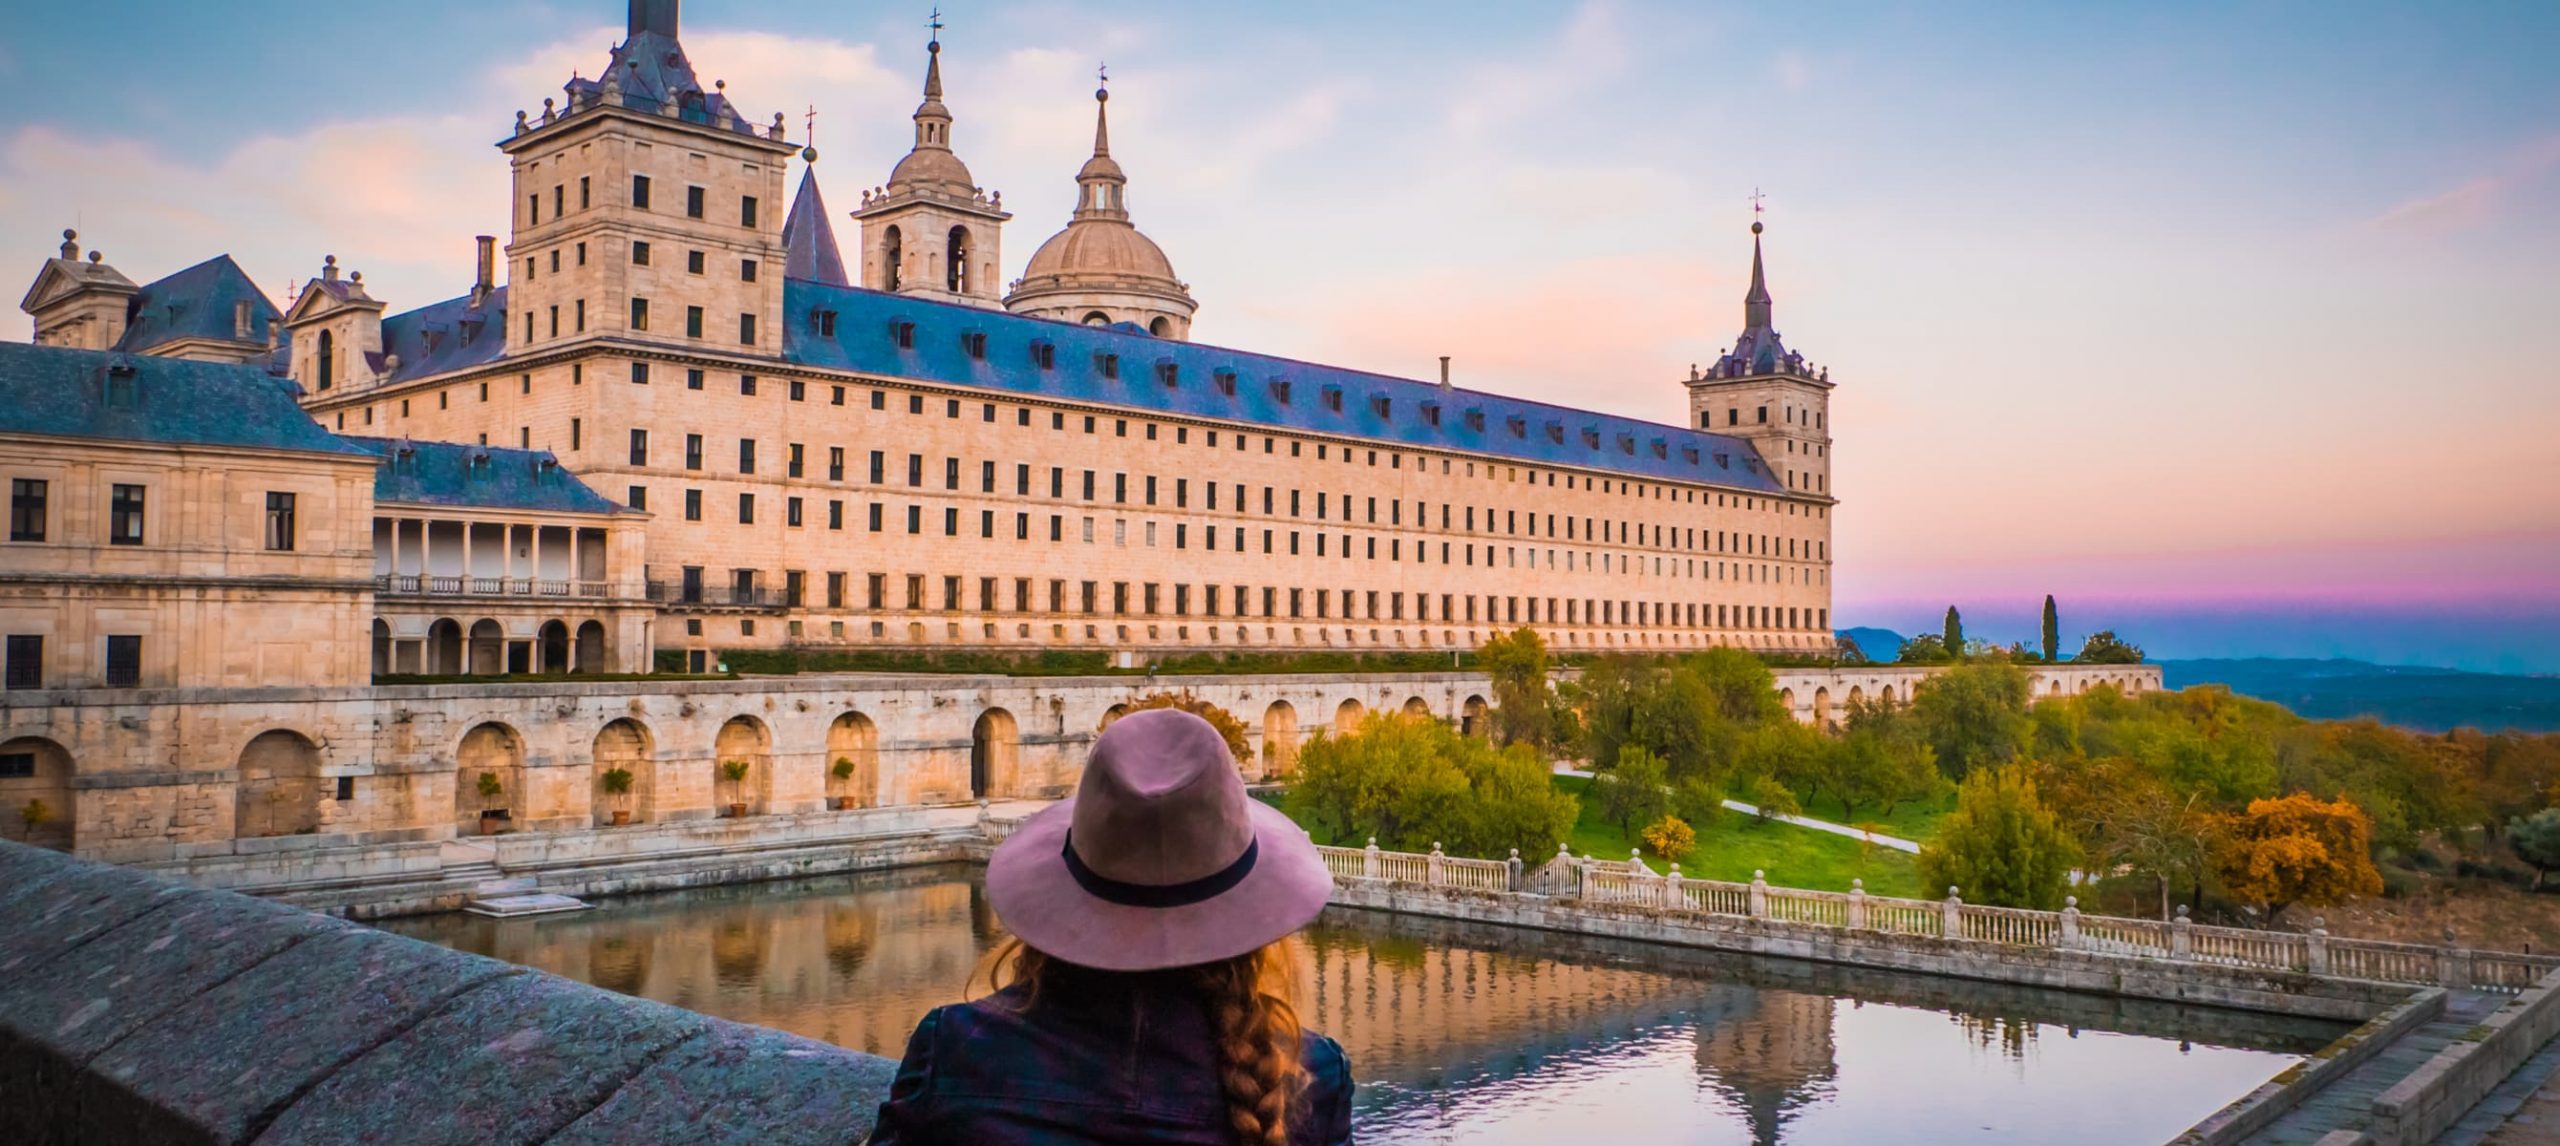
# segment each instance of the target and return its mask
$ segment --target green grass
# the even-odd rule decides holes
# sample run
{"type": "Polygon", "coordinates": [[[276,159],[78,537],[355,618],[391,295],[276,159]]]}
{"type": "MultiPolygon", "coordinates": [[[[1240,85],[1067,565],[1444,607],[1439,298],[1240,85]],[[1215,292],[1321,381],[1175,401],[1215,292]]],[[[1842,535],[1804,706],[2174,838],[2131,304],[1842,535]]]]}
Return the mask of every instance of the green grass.
{"type": "MultiPolygon", "coordinates": [[[[1853,879],[1862,879],[1866,890],[1874,895],[1922,898],[1920,881],[1911,855],[1845,837],[1727,812],[1710,825],[1697,825],[1698,845],[1677,859],[1685,876],[1746,883],[1760,869],[1772,885],[1816,890],[1847,891],[1853,879]]],[[[1568,842],[1575,854],[1623,861],[1638,844],[1632,835],[1601,819],[1588,803],[1568,842]]],[[[1588,779],[1558,776],[1553,783],[1580,799],[1588,779]]],[[[1661,857],[1647,856],[1648,864],[1659,871],[1665,866],[1661,857]]]]}
{"type": "Polygon", "coordinates": [[[1880,805],[1861,806],[1853,818],[1844,812],[1839,801],[1827,795],[1804,801],[1801,814],[1807,817],[1855,827],[1873,827],[1887,835],[1917,841],[1926,841],[1934,835],[1939,820],[1954,809],[1956,796],[1951,790],[1936,799],[1925,801],[1907,801],[1896,807],[1890,815],[1883,814],[1880,805]]]}

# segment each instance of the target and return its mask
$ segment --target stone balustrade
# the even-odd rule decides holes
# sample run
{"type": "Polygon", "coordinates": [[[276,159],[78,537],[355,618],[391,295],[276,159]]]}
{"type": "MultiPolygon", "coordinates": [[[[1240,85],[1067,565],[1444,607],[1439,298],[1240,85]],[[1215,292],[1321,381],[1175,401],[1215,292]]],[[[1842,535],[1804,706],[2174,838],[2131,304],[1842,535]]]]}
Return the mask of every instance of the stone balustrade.
{"type": "Polygon", "coordinates": [[[2333,937],[2316,924],[2307,934],[2195,925],[2182,905],[2171,922],[2084,914],[2073,896],[2059,912],[1966,904],[1955,887],[1944,900],[1930,901],[1868,895],[1858,880],[1846,894],[1771,886],[1758,872],[1749,884],[1687,878],[1677,870],[1657,874],[1638,860],[1602,861],[1561,852],[1538,877],[1523,872],[1516,848],[1508,862],[1463,858],[1383,851],[1372,841],[1367,848],[1319,847],[1338,882],[1372,881],[1523,895],[1535,884],[1546,896],[1593,906],[1630,906],[1657,911],[1764,920],[1848,931],[2093,953],[2235,969],[2507,993],[2523,992],[2560,967],[2560,957],[2333,937]]]}

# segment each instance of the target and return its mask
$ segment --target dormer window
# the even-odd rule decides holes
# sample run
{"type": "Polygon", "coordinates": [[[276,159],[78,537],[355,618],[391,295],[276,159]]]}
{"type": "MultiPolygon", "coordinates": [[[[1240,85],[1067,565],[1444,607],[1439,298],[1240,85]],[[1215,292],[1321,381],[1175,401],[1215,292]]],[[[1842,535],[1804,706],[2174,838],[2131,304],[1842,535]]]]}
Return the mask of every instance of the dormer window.
{"type": "Polygon", "coordinates": [[[1422,404],[1421,411],[1427,424],[1436,427],[1441,424],[1441,410],[1438,404],[1426,402],[1422,404]]]}
{"type": "Polygon", "coordinates": [[[1339,413],[1343,408],[1343,397],[1342,388],[1337,385],[1328,385],[1323,388],[1323,403],[1328,410],[1339,413]]]}
{"type": "Polygon", "coordinates": [[[1682,452],[1684,460],[1691,465],[1697,465],[1700,460],[1700,451],[1694,446],[1684,446],[1682,452]]]}
{"type": "Polygon", "coordinates": [[[1527,421],[1524,417],[1516,416],[1506,417],[1506,428],[1514,439],[1525,438],[1527,421]]]}
{"type": "Polygon", "coordinates": [[[1117,354],[1099,353],[1095,355],[1096,370],[1105,380],[1116,380],[1119,376],[1119,358],[1117,354]]]}
{"type": "Polygon", "coordinates": [[[1730,455],[1724,452],[1718,452],[1713,455],[1715,463],[1720,469],[1730,469],[1730,455]]]}
{"type": "Polygon", "coordinates": [[[1275,401],[1284,405],[1289,404],[1291,400],[1291,384],[1288,380],[1281,378],[1273,378],[1268,381],[1268,388],[1275,401]]]}
{"type": "Polygon", "coordinates": [[[1045,340],[1033,341],[1030,347],[1031,358],[1036,368],[1043,370],[1053,370],[1055,366],[1055,349],[1054,344],[1045,340]]]}
{"type": "Polygon", "coordinates": [[[1465,427],[1471,431],[1482,432],[1485,427],[1485,416],[1481,410],[1472,408],[1465,411],[1463,417],[1465,427]]]}
{"type": "Polygon", "coordinates": [[[1632,434],[1617,434],[1617,444],[1623,454],[1631,455],[1635,454],[1635,441],[1632,434]]]}
{"type": "Polygon", "coordinates": [[[895,347],[902,350],[914,348],[914,323],[901,320],[890,323],[890,333],[895,347]]]}
{"type": "Polygon", "coordinates": [[[973,360],[984,360],[986,356],[986,335],[982,332],[971,331],[962,334],[960,340],[965,353],[973,360]]]}
{"type": "Polygon", "coordinates": [[[1651,440],[1650,447],[1651,453],[1655,458],[1668,460],[1668,447],[1665,441],[1659,438],[1651,440]]]}
{"type": "Polygon", "coordinates": [[[1565,440],[1565,431],[1560,421],[1551,420],[1546,422],[1544,427],[1546,435],[1552,444],[1563,444],[1565,440]]]}
{"type": "Polygon", "coordinates": [[[1161,360],[1156,365],[1156,373],[1159,382],[1167,389],[1176,389],[1179,385],[1179,366],[1170,360],[1161,360]]]}
{"type": "Polygon", "coordinates": [[[1391,399],[1383,395],[1376,395],[1371,398],[1371,406],[1375,414],[1382,419],[1391,417],[1391,399]]]}
{"type": "Polygon", "coordinates": [[[1237,390],[1237,373],[1231,369],[1220,369],[1213,372],[1214,383],[1222,395],[1233,397],[1237,390]]]}
{"type": "Polygon", "coordinates": [[[1600,435],[1597,429],[1592,427],[1585,427],[1580,434],[1585,448],[1596,449],[1600,447],[1600,435]]]}

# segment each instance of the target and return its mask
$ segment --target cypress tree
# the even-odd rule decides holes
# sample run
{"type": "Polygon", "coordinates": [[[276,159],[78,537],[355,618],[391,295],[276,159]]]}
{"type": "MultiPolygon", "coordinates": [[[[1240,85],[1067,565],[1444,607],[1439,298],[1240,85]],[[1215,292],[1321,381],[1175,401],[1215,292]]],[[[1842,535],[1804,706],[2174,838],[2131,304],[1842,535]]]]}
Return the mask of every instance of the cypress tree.
{"type": "Polygon", "coordinates": [[[2048,594],[2044,601],[2041,632],[2043,657],[2047,663],[2057,662],[2059,641],[2057,608],[2054,597],[2048,594]]]}
{"type": "Polygon", "coordinates": [[[1960,662],[1963,658],[1963,632],[1961,619],[1956,606],[1950,605],[1945,615],[1943,638],[1950,655],[1960,662]]]}

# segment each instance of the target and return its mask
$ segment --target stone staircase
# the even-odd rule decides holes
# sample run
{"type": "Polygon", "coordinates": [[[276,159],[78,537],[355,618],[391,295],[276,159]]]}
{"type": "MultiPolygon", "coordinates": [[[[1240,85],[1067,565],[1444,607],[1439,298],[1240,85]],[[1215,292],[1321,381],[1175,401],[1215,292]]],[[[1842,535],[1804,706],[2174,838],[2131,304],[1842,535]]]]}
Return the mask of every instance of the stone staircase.
{"type": "Polygon", "coordinates": [[[494,850],[463,840],[452,840],[444,844],[441,880],[447,883],[469,880],[471,885],[461,908],[468,913],[497,918],[510,918],[586,910],[590,905],[573,897],[543,892],[534,878],[508,876],[494,861],[494,850]]]}
{"type": "Polygon", "coordinates": [[[2407,1032],[2373,1056],[2319,1090],[2265,1128],[2243,1140],[2246,1146],[2313,1146],[2327,1136],[2341,1131],[2360,1132],[2370,1128],[2374,1100],[2435,1057],[2437,1053],[2498,1009],[2509,997],[2480,991],[2450,991],[2442,1015],[2407,1032]]]}

